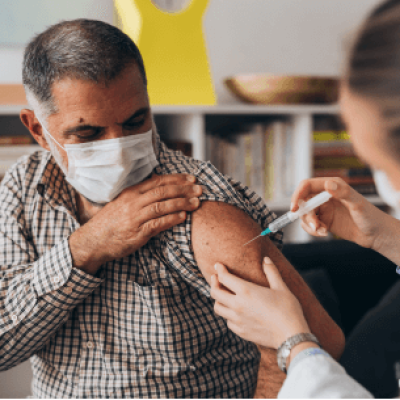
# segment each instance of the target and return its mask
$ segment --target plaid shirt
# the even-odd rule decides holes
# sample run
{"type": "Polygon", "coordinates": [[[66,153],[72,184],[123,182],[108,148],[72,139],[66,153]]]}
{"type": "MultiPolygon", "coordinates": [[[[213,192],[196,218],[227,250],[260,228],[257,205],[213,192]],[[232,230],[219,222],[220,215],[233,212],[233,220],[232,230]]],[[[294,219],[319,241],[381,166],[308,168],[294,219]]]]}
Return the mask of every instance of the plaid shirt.
{"type": "MultiPolygon", "coordinates": [[[[7,173],[0,186],[0,268],[0,370],[6,370],[30,358],[33,370],[33,396],[46,398],[163,397],[227,398],[252,397],[255,390],[260,355],[255,345],[240,338],[228,329],[225,320],[214,313],[209,287],[194,258],[191,243],[191,214],[185,222],[154,237],[144,246],[130,256],[104,264],[95,277],[73,267],[67,238],[79,227],[75,191],[65,180],[62,172],[48,152],[39,151],[30,156],[21,158],[7,173]]],[[[217,171],[213,165],[192,159],[167,149],[157,136],[156,151],[159,164],[154,171],[158,174],[187,173],[195,175],[203,188],[202,200],[225,202],[239,207],[265,228],[274,217],[260,198],[246,187],[217,171]]],[[[280,246],[282,237],[279,233],[271,238],[280,246]]]]}

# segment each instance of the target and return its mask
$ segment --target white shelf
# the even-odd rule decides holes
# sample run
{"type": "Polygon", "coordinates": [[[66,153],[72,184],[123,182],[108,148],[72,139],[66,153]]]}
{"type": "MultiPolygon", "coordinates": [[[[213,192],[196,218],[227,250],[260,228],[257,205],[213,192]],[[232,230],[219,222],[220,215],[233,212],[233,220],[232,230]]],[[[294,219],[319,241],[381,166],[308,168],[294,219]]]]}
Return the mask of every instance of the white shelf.
{"type": "Polygon", "coordinates": [[[340,111],[339,106],[335,104],[333,105],[262,105],[233,104],[229,105],[203,106],[153,106],[152,109],[155,114],[199,114],[214,115],[218,114],[241,115],[287,115],[310,114],[330,114],[337,115],[340,111]]]}
{"type": "MultiPolygon", "coordinates": [[[[309,114],[313,115],[324,114],[329,114],[336,115],[341,111],[337,104],[331,105],[261,105],[239,104],[224,104],[226,105],[204,106],[152,106],[152,110],[155,115],[199,115],[221,115],[225,114],[232,115],[290,115],[309,114]]],[[[0,105],[0,115],[18,115],[23,108],[29,108],[29,105],[0,105]]]]}

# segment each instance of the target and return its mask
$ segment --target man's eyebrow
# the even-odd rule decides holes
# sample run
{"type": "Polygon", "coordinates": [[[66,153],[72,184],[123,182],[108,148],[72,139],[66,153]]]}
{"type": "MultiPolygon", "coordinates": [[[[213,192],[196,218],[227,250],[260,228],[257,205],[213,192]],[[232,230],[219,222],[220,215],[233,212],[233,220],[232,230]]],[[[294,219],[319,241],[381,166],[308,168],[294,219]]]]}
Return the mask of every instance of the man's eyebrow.
{"type": "Polygon", "coordinates": [[[80,125],[70,128],[69,128],[62,133],[67,134],[75,133],[80,131],[93,130],[99,130],[105,128],[101,126],[89,125],[80,125]]]}
{"type": "Polygon", "coordinates": [[[121,126],[126,124],[130,122],[131,120],[144,115],[148,113],[149,112],[149,108],[147,107],[145,107],[138,110],[128,118],[126,120],[119,124],[116,124],[121,126]]]}
{"type": "MultiPolygon", "coordinates": [[[[75,133],[80,131],[95,130],[100,130],[105,128],[102,126],[99,126],[86,124],[84,125],[80,125],[70,128],[69,128],[64,131],[64,134],[68,134],[75,133]]],[[[120,124],[116,124],[121,126],[126,124],[130,122],[133,119],[139,117],[148,113],[150,108],[146,107],[138,110],[123,122],[120,124]]]]}

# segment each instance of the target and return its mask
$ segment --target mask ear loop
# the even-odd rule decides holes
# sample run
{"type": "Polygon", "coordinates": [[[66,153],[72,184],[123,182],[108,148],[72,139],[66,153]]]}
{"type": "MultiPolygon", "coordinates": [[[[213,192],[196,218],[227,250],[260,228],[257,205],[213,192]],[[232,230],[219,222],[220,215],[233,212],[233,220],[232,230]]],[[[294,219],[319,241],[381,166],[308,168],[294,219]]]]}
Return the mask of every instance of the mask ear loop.
{"type": "Polygon", "coordinates": [[[46,137],[46,142],[47,142],[51,150],[51,152],[55,159],[57,163],[66,176],[67,176],[68,172],[68,170],[63,161],[63,159],[59,151],[55,146],[50,143],[53,140],[58,146],[66,151],[66,149],[52,136],[43,123],[36,115],[36,117],[40,123],[43,131],[44,132],[46,137]],[[48,141],[47,138],[50,137],[50,142],[48,141]]]}

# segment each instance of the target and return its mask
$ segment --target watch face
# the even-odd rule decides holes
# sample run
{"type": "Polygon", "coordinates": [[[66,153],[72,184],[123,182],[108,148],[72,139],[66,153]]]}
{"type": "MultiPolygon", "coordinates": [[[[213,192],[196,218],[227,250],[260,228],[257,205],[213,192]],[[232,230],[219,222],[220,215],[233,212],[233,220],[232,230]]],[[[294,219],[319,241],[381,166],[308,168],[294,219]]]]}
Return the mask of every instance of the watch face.
{"type": "Polygon", "coordinates": [[[154,5],[163,11],[171,13],[179,12],[184,10],[189,5],[191,0],[151,0],[154,5]]]}

